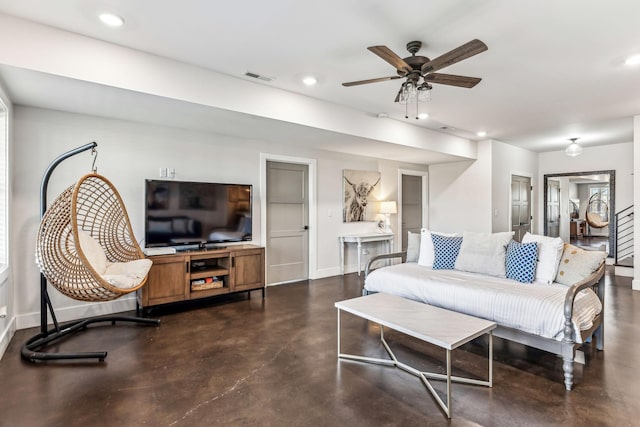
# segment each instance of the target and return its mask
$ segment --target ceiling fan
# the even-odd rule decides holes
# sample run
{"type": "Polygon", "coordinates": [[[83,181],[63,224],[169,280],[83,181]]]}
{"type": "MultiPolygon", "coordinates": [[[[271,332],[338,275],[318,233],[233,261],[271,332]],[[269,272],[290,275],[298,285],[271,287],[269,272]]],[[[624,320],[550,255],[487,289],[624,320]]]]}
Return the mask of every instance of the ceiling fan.
{"type": "Polygon", "coordinates": [[[423,43],[419,41],[411,41],[405,46],[412,55],[403,59],[385,46],[373,46],[367,48],[372,52],[393,66],[397,71],[398,75],[343,83],[341,84],[347,87],[405,78],[403,83],[396,97],[394,102],[406,103],[414,98],[421,100],[421,96],[427,95],[432,87],[430,83],[442,84],[467,88],[472,88],[480,82],[481,78],[439,73],[435,72],[439,70],[487,50],[487,45],[478,39],[474,39],[432,60],[423,56],[416,55],[423,43]]]}

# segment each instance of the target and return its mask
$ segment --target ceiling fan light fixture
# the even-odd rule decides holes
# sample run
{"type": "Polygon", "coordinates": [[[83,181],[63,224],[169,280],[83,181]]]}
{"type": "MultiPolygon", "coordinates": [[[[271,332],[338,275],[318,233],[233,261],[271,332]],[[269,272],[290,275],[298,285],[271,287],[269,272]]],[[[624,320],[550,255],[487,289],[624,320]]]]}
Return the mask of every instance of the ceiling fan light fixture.
{"type": "Polygon", "coordinates": [[[570,141],[572,141],[570,145],[566,148],[565,153],[567,156],[574,157],[579,156],[582,152],[582,148],[576,141],[580,138],[569,138],[570,141]]]}
{"type": "Polygon", "coordinates": [[[431,101],[431,92],[432,86],[426,82],[423,82],[422,84],[418,86],[417,90],[418,94],[418,101],[422,102],[426,102],[431,101]]]}
{"type": "Polygon", "coordinates": [[[475,134],[479,137],[485,137],[487,134],[487,132],[485,131],[479,131],[475,134]]]}
{"type": "Polygon", "coordinates": [[[429,118],[429,114],[423,112],[418,115],[418,119],[424,120],[425,119],[429,118]]]}

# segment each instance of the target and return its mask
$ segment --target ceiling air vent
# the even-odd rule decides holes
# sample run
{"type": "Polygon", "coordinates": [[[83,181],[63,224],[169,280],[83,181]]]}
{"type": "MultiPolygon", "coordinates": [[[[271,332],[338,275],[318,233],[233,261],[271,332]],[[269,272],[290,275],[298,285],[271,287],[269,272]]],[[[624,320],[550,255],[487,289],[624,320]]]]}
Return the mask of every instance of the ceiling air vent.
{"type": "Polygon", "coordinates": [[[249,71],[248,70],[245,74],[245,76],[261,80],[269,82],[273,80],[274,80],[274,78],[249,71]]]}

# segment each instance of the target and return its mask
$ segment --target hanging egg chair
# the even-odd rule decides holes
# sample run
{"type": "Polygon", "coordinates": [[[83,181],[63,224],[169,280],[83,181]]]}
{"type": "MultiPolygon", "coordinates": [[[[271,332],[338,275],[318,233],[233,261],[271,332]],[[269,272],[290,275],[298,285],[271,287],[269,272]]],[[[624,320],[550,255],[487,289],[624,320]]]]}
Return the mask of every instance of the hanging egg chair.
{"type": "Polygon", "coordinates": [[[594,193],[589,199],[589,200],[586,212],[586,221],[590,227],[600,229],[608,226],[609,222],[608,205],[602,199],[601,193],[594,193]]]}
{"type": "Polygon", "coordinates": [[[78,182],[65,190],[49,207],[41,221],[37,237],[36,254],[37,263],[42,273],[51,285],[70,298],[86,301],[109,301],[129,293],[134,292],[145,284],[151,261],[146,259],[134,238],[129,219],[120,196],[110,181],[95,172],[82,177],[78,182]]]}
{"type": "Polygon", "coordinates": [[[66,353],[51,353],[43,351],[47,345],[61,338],[84,329],[91,324],[101,322],[127,322],[149,325],[159,325],[159,320],[117,315],[86,318],[59,325],[48,293],[47,284],[51,285],[66,296],[81,301],[101,302],[110,301],[138,290],[145,284],[152,262],[145,257],[135,239],[124,204],[118,192],[110,181],[96,172],[94,157],[93,172],[86,175],[62,192],[48,208],[46,201],[48,181],[53,170],[65,159],[90,149],[95,157],[97,144],[93,142],[65,153],[51,163],[44,174],[41,187],[41,220],[36,243],[36,262],[41,272],[40,286],[41,294],[41,332],[26,341],[21,350],[22,357],[30,361],[69,359],[97,359],[102,362],[107,356],[107,351],[66,353]],[[49,330],[47,316],[50,312],[54,326],[49,330]]]}

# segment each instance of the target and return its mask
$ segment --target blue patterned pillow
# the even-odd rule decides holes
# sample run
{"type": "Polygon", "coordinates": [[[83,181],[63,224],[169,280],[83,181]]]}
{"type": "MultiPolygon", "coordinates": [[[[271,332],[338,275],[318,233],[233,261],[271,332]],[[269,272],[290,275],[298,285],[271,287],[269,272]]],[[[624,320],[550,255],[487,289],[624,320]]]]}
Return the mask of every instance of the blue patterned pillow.
{"type": "Polygon", "coordinates": [[[455,237],[442,236],[437,234],[432,233],[431,236],[434,248],[434,258],[433,269],[447,269],[451,270],[455,268],[455,263],[458,256],[463,239],[461,236],[455,237]]]}
{"type": "Polygon", "coordinates": [[[506,277],[524,283],[532,283],[534,279],[537,265],[537,255],[538,253],[537,242],[523,244],[512,240],[507,246],[506,255],[506,277]]]}

